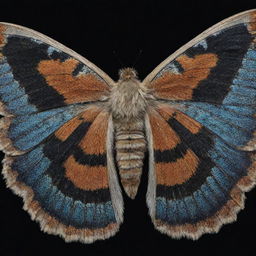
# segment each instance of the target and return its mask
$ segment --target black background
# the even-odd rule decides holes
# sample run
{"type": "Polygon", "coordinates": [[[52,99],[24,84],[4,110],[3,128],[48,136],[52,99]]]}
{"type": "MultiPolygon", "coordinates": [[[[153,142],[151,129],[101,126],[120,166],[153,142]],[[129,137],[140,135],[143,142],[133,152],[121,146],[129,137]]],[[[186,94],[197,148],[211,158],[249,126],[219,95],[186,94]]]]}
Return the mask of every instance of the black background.
{"type": "MultiPolygon", "coordinates": [[[[68,0],[59,2],[53,1],[15,1],[1,2],[0,11],[0,20],[25,26],[47,35],[71,48],[91,61],[116,80],[118,69],[127,66],[135,66],[141,80],[167,57],[181,46],[203,31],[221,20],[239,12],[256,7],[255,0],[249,1],[242,0],[238,1],[184,1],[140,0],[136,1],[128,0],[111,1],[107,0],[94,0],[88,1],[68,0]]],[[[168,237],[155,230],[151,222],[145,202],[145,196],[147,185],[147,166],[145,166],[144,174],[138,195],[133,201],[124,196],[125,204],[125,219],[118,233],[113,237],[107,240],[88,245],[77,243],[65,243],[61,238],[41,232],[38,224],[30,220],[29,216],[22,208],[22,200],[5,187],[4,178],[0,179],[0,239],[0,255],[89,255],[144,255],[149,253],[159,255],[180,255],[194,254],[219,255],[237,253],[241,255],[255,255],[256,221],[256,189],[247,194],[245,209],[239,213],[237,222],[224,226],[217,235],[205,235],[199,240],[195,242],[187,239],[175,240],[168,237]]]]}

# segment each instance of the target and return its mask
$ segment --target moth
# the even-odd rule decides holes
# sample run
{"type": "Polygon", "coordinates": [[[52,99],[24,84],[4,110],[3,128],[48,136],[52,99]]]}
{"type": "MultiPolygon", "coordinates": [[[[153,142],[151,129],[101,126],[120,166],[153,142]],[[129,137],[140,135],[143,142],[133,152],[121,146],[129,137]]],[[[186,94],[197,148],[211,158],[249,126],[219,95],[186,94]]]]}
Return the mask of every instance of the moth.
{"type": "Polygon", "coordinates": [[[240,13],[225,20],[210,28],[182,47],[153,70],[143,81],[139,81],[136,71],[132,68],[121,69],[118,82],[114,81],[96,66],[70,49],[42,34],[21,26],[0,22],[0,83],[1,117],[0,146],[5,155],[3,162],[3,174],[8,187],[24,199],[24,208],[40,225],[43,231],[61,236],[66,241],[77,241],[88,243],[114,236],[123,220],[123,205],[122,188],[131,199],[135,198],[140,182],[146,151],[149,156],[147,202],[149,214],[156,229],[174,238],[186,237],[195,240],[205,233],[217,233],[222,225],[235,221],[238,211],[244,207],[245,192],[253,188],[256,180],[256,38],[256,9],[240,13]]]}

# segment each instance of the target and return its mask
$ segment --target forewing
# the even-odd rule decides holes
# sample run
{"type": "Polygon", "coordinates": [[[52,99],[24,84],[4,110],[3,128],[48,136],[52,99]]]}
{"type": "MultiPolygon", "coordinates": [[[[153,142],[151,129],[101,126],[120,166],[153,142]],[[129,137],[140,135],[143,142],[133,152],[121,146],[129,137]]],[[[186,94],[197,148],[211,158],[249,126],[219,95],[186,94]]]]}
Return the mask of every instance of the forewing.
{"type": "Polygon", "coordinates": [[[221,22],[203,33],[181,48],[162,63],[142,82],[147,86],[151,88],[155,97],[158,99],[170,100],[174,102],[181,101],[187,101],[206,102],[215,104],[230,103],[227,99],[231,91],[240,95],[244,99],[249,94],[246,87],[254,87],[255,71],[255,51],[256,15],[256,11],[252,10],[237,15],[221,22]]]}
{"type": "Polygon", "coordinates": [[[150,210],[150,214],[157,229],[173,237],[187,237],[196,239],[205,233],[217,232],[222,225],[235,220],[238,211],[244,207],[244,192],[250,190],[255,184],[255,155],[256,143],[255,139],[256,121],[256,52],[255,47],[256,11],[252,10],[232,17],[220,23],[198,37],[185,46],[173,57],[168,58],[155,74],[148,77],[145,81],[147,86],[151,87],[154,95],[159,100],[155,107],[150,110],[146,121],[146,127],[149,144],[150,162],[150,170],[147,201],[150,210]]]}
{"type": "Polygon", "coordinates": [[[53,108],[63,107],[70,104],[97,101],[106,95],[109,91],[112,80],[104,73],[90,62],[71,50],[55,41],[35,31],[16,25],[5,23],[0,23],[0,87],[0,98],[2,102],[2,111],[4,115],[22,115],[34,112],[39,112],[53,108]]]}
{"type": "Polygon", "coordinates": [[[107,149],[107,145],[112,145],[113,133],[112,123],[109,113],[95,106],[91,106],[85,111],[81,113],[67,122],[42,143],[23,155],[10,157],[6,157],[4,161],[4,173],[8,186],[17,194],[24,198],[24,209],[28,211],[33,219],[39,222],[42,230],[49,233],[61,235],[66,241],[78,241],[89,243],[99,239],[105,239],[116,233],[122,220],[123,202],[113,162],[112,150],[111,146],[107,149]]]}
{"type": "Polygon", "coordinates": [[[109,92],[112,81],[107,75],[87,60],[71,50],[57,42],[35,31],[16,25],[5,23],[0,23],[0,113],[5,116],[1,121],[0,147],[5,153],[14,155],[23,153],[38,145],[52,133],[62,125],[85,109],[87,105],[93,102],[98,102],[104,99],[109,92]]]}

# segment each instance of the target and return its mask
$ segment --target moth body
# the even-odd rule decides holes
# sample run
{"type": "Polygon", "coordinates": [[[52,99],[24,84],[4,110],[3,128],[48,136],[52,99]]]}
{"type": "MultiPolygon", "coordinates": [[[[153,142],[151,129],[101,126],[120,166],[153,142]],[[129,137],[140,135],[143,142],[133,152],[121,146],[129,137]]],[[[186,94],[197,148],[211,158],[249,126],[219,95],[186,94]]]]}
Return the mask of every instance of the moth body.
{"type": "Polygon", "coordinates": [[[115,133],[115,139],[116,159],[120,177],[124,189],[129,197],[134,198],[136,195],[140,181],[142,170],[143,165],[144,153],[146,149],[146,142],[145,137],[144,124],[143,120],[138,119],[130,122],[119,122],[116,120],[114,121],[115,133]]]}
{"type": "Polygon", "coordinates": [[[140,181],[142,170],[144,155],[146,148],[145,130],[144,123],[144,118],[147,106],[147,99],[149,95],[145,87],[142,86],[136,75],[136,71],[130,68],[127,68],[120,71],[120,78],[116,85],[113,87],[110,98],[110,103],[115,131],[115,139],[116,159],[122,184],[128,196],[132,198],[136,196],[137,191],[140,181]]]}
{"type": "Polygon", "coordinates": [[[112,114],[113,118],[120,121],[125,122],[129,121],[131,118],[135,119],[139,119],[143,118],[146,111],[147,101],[148,96],[149,98],[148,89],[141,85],[140,81],[137,78],[136,71],[130,68],[127,68],[120,71],[120,78],[116,84],[112,89],[111,92],[109,101],[112,114]]]}

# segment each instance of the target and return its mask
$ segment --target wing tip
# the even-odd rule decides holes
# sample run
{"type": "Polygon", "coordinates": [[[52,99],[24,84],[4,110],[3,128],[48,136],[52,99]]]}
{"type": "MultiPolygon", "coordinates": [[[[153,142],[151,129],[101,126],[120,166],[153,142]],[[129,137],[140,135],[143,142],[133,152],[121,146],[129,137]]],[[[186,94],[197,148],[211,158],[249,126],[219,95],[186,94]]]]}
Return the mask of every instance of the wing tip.
{"type": "Polygon", "coordinates": [[[11,167],[13,160],[11,156],[6,156],[3,161],[3,168],[2,172],[7,185],[7,187],[11,189],[13,193],[23,198],[23,209],[28,212],[32,220],[34,220],[39,223],[41,230],[46,233],[60,236],[62,238],[67,242],[79,242],[87,244],[95,242],[97,240],[103,240],[109,238],[114,235],[118,232],[120,223],[109,223],[105,228],[89,229],[83,228],[79,229],[72,226],[71,225],[67,226],[61,223],[53,217],[44,211],[36,200],[34,200],[34,194],[31,188],[21,182],[17,180],[17,174],[11,167]]]}
{"type": "Polygon", "coordinates": [[[6,43],[5,38],[5,36],[1,38],[1,29],[5,34],[10,35],[18,35],[26,37],[28,37],[39,40],[51,46],[55,47],[81,62],[86,66],[87,66],[91,69],[103,79],[110,87],[115,83],[112,78],[111,78],[103,71],[95,65],[88,60],[77,53],[71,49],[67,47],[53,39],[41,33],[27,27],[7,22],[0,22],[0,47],[6,43]]]}
{"type": "MultiPolygon", "coordinates": [[[[146,76],[142,82],[142,84],[146,86],[147,88],[147,84],[149,86],[152,81],[163,68],[170,63],[181,54],[194,45],[203,40],[208,36],[217,32],[221,29],[222,29],[226,28],[227,24],[229,26],[233,25],[237,22],[243,23],[247,23],[249,18],[250,19],[254,20],[255,18],[256,13],[256,9],[250,9],[248,10],[242,11],[222,20],[218,22],[214,25],[210,27],[191,40],[186,44],[179,48],[179,49],[169,56],[163,61],[150,73],[146,76]]],[[[254,25],[249,28],[251,32],[255,31],[256,27],[256,25],[254,25]]]]}

